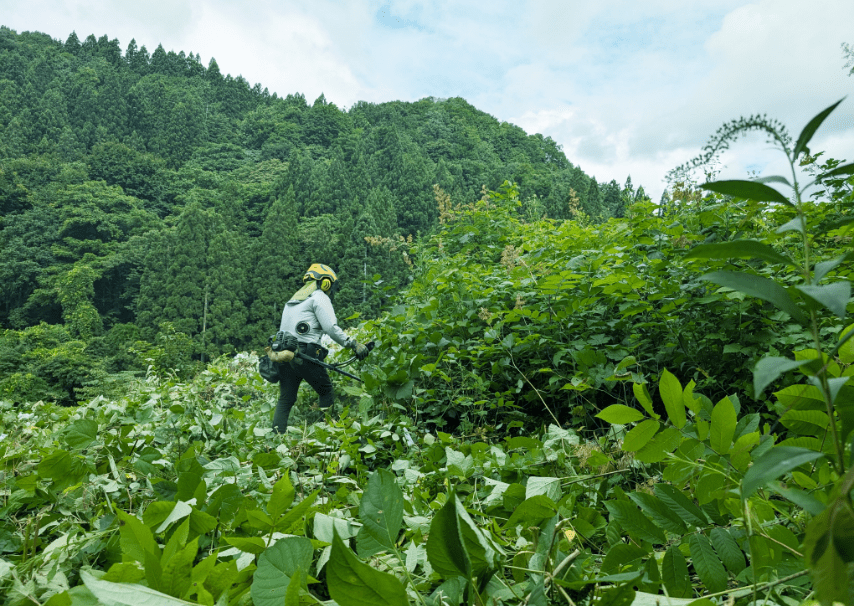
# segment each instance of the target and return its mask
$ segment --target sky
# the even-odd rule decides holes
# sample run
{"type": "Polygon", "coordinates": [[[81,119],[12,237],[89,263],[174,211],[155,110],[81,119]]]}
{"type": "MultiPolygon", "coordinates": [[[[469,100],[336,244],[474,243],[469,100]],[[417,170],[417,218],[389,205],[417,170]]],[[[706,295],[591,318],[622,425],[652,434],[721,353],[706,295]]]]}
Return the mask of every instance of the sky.
{"type": "MultiPolygon", "coordinates": [[[[721,125],[742,115],[765,114],[784,123],[794,138],[814,115],[854,90],[854,76],[849,76],[840,44],[854,44],[854,1],[850,0],[598,0],[424,0],[255,0],[248,2],[233,0],[0,0],[0,24],[19,32],[38,31],[64,41],[73,30],[81,40],[90,34],[118,39],[124,50],[132,38],[142,47],[199,53],[205,66],[214,57],[223,73],[242,77],[282,96],[299,91],[311,102],[321,94],[343,109],[357,102],[413,101],[426,97],[460,97],[498,119],[550,137],[561,145],[568,159],[601,182],[632,180],[657,201],[666,185],[665,173],[695,156],[721,125]]],[[[721,159],[720,179],[779,174],[788,169],[783,155],[756,134],[734,145],[721,159]]],[[[834,158],[854,160],[854,94],[836,109],[814,138],[812,148],[834,158]]]]}

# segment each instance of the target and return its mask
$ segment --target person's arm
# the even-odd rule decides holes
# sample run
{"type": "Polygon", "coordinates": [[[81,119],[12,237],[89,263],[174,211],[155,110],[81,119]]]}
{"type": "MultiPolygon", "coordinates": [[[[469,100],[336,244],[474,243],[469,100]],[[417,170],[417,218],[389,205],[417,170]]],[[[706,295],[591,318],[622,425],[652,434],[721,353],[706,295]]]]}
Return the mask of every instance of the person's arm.
{"type": "Polygon", "coordinates": [[[319,322],[324,333],[328,335],[341,346],[352,348],[354,343],[344,332],[337,323],[336,315],[329,297],[324,293],[313,297],[315,301],[315,315],[319,322]]]}

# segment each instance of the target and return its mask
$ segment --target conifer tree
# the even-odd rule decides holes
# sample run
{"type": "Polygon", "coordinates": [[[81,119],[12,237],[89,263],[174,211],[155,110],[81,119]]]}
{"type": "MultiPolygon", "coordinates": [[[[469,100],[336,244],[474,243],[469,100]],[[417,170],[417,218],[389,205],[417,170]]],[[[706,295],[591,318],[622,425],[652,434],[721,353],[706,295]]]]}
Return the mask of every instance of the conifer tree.
{"type": "Polygon", "coordinates": [[[324,212],[335,213],[340,209],[349,207],[352,203],[359,204],[365,200],[360,200],[351,187],[351,179],[342,154],[340,149],[336,149],[327,172],[328,186],[328,197],[324,202],[324,212]]]}
{"type": "Polygon", "coordinates": [[[299,276],[308,266],[300,254],[295,194],[292,185],[283,197],[277,198],[270,207],[264,222],[261,236],[252,242],[253,275],[250,296],[251,302],[249,320],[251,342],[259,347],[264,343],[264,339],[275,331],[284,306],[293,288],[297,285],[299,276]]]}
{"type": "Polygon", "coordinates": [[[623,204],[621,197],[621,190],[619,185],[615,180],[611,180],[608,184],[604,186],[602,193],[604,213],[602,220],[605,220],[610,217],[617,216],[617,213],[622,213],[621,209],[623,204]]]}
{"type": "Polygon", "coordinates": [[[601,221],[605,214],[605,210],[602,201],[600,191],[597,180],[594,176],[590,182],[585,200],[584,208],[583,210],[595,221],[601,221]]]}
{"type": "Polygon", "coordinates": [[[68,37],[64,45],[64,51],[72,54],[76,54],[80,49],[80,42],[75,30],[68,37]]]}
{"type": "Polygon", "coordinates": [[[329,167],[326,161],[315,161],[312,166],[311,178],[309,184],[310,196],[303,210],[304,216],[312,217],[327,214],[331,214],[334,210],[331,203],[332,195],[332,188],[329,176],[329,167]]]}
{"type": "Polygon", "coordinates": [[[146,259],[137,306],[139,321],[152,335],[162,322],[171,322],[177,330],[193,337],[197,353],[209,357],[245,342],[247,313],[245,305],[246,277],[245,255],[238,238],[233,234],[228,233],[221,217],[213,211],[204,209],[195,201],[185,207],[174,228],[165,233],[161,247],[153,247],[146,259]]]}

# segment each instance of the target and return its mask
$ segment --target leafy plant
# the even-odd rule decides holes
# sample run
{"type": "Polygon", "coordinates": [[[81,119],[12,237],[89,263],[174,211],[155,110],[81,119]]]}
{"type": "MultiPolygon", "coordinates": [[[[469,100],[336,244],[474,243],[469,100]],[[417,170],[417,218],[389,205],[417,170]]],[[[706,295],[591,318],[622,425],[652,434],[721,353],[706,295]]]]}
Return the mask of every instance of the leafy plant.
{"type": "Polygon", "coordinates": [[[850,258],[848,253],[817,263],[813,251],[816,241],[852,221],[845,216],[830,225],[809,221],[803,192],[811,186],[833,177],[854,174],[854,164],[841,165],[821,174],[804,186],[799,183],[796,165],[802,156],[809,156],[809,142],[824,120],[839,105],[839,101],[815,116],[803,129],[794,145],[779,128],[767,128],[785,153],[791,169],[791,182],[781,176],[767,177],[758,181],[720,181],[702,185],[708,190],[756,201],[782,205],[791,211],[791,219],[776,229],[778,234],[794,234],[801,244],[799,257],[779,256],[771,249],[750,241],[734,241],[729,246],[713,245],[701,251],[706,256],[730,257],[734,253],[793,266],[800,278],[799,283],[789,284],[745,272],[715,272],[705,275],[704,279],[770,302],[808,330],[812,337],[813,348],[798,353],[795,357],[766,356],[759,361],[754,371],[755,397],[782,374],[799,368],[808,381],[798,390],[801,397],[777,407],[781,422],[796,432],[806,424],[808,438],[795,445],[777,445],[757,459],[742,483],[742,497],[747,498],[759,488],[808,463],[821,459],[831,468],[826,480],[812,487],[812,493],[784,492],[783,496],[801,505],[808,501],[815,511],[805,537],[805,557],[815,579],[818,599],[824,604],[854,601],[850,587],[854,586],[854,560],[847,545],[854,532],[854,518],[851,514],[851,491],[854,486],[850,457],[846,457],[846,441],[854,427],[854,403],[848,377],[840,365],[854,361],[845,349],[854,332],[854,324],[839,333],[838,344],[825,350],[822,345],[818,311],[827,310],[844,321],[847,317],[852,285],[835,271],[850,258]],[[767,183],[781,184],[791,189],[791,197],[786,197],[767,183]],[[821,501],[815,501],[816,494],[821,494],[821,501]]]}

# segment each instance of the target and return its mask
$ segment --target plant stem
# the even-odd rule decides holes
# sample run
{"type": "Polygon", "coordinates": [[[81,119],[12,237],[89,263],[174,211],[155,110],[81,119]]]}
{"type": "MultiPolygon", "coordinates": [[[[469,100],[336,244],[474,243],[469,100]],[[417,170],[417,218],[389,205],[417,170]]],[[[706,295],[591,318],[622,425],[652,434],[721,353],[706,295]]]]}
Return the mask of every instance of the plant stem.
{"type": "Polygon", "coordinates": [[[719,597],[741,591],[752,590],[753,592],[762,591],[801,577],[810,573],[810,570],[804,570],[777,580],[759,585],[755,585],[730,589],[717,593],[704,595],[701,599],[707,599],[719,597]]]}
{"type": "Polygon", "coordinates": [[[513,366],[525,380],[534,391],[554,421],[557,426],[560,427],[560,423],[552,411],[546,403],[542,397],[539,390],[535,387],[524,373],[519,369],[514,360],[511,353],[510,355],[511,363],[513,366]]]}
{"type": "Polygon", "coordinates": [[[392,550],[400,563],[401,564],[410,587],[411,587],[418,598],[419,602],[424,606],[426,606],[426,602],[420,592],[415,588],[415,584],[406,565],[405,560],[401,556],[396,546],[392,546],[392,550]]]}

